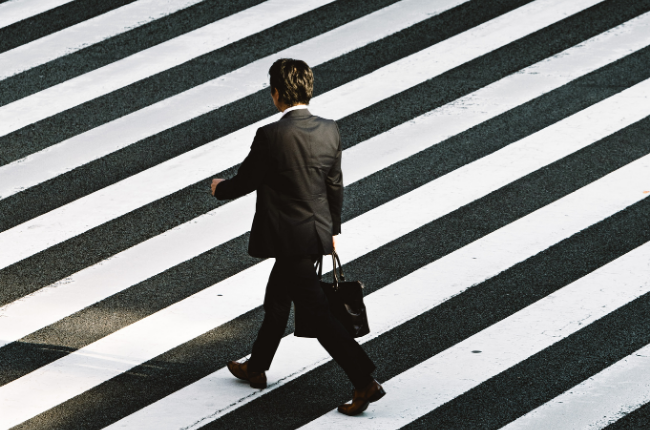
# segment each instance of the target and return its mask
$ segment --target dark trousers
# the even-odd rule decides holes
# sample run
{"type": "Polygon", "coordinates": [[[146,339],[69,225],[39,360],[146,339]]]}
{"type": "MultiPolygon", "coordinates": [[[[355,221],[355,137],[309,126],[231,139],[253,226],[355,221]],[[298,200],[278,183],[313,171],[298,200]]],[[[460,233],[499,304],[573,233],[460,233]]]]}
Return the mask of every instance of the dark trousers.
{"type": "Polygon", "coordinates": [[[371,372],[375,370],[374,364],[356,341],[330,312],[327,300],[321,288],[314,266],[317,256],[278,258],[273,266],[266,289],[264,303],[265,316],[252,350],[251,358],[248,363],[248,368],[255,371],[268,370],[285,330],[290,312],[292,300],[309,319],[308,323],[315,331],[318,341],[330,355],[342,368],[357,389],[363,388],[372,381],[371,372]]]}

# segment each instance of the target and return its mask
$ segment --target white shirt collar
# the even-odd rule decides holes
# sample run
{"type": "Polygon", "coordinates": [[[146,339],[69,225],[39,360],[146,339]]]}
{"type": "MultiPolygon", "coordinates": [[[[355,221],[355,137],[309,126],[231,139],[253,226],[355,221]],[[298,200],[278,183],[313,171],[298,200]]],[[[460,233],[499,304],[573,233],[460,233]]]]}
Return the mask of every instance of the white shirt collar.
{"type": "Polygon", "coordinates": [[[308,107],[309,106],[302,104],[298,104],[300,105],[295,105],[284,110],[286,111],[283,112],[283,116],[287,114],[289,112],[294,110],[303,109],[307,109],[308,107]]]}

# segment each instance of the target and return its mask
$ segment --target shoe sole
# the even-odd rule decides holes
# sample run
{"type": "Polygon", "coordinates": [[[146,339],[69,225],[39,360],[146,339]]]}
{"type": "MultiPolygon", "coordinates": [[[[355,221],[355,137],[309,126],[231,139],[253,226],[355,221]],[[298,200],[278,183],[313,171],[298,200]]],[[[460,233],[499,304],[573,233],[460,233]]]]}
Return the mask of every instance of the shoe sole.
{"type": "Polygon", "coordinates": [[[267,387],[267,383],[266,382],[262,383],[254,383],[249,381],[252,388],[255,388],[262,389],[267,387]]]}
{"type": "Polygon", "coordinates": [[[366,401],[361,407],[352,413],[347,412],[340,407],[338,408],[338,412],[350,416],[354,416],[360,414],[365,411],[368,407],[370,402],[368,401],[366,401]]]}

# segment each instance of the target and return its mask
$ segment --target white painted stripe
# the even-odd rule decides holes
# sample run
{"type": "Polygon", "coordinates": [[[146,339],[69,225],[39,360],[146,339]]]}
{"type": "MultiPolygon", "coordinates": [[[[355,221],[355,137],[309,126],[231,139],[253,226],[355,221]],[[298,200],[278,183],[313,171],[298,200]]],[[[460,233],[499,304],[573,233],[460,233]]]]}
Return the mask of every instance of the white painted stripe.
{"type": "Polygon", "coordinates": [[[41,38],[15,48],[0,55],[0,80],[77,51],[109,38],[133,29],[198,3],[205,0],[139,0],[41,38]]]}
{"type": "MultiPolygon", "coordinates": [[[[21,422],[206,332],[254,308],[260,301],[273,260],[267,260],[145,318],[0,388],[0,407],[15,412],[5,419],[8,424],[21,422]]],[[[337,247],[349,262],[514,180],[587,145],[600,138],[606,122],[616,123],[618,127],[626,126],[632,111],[650,105],[644,95],[650,95],[650,79],[610,99],[619,103],[602,102],[495,153],[504,154],[498,161],[489,156],[467,165],[345,223],[346,234],[337,239],[337,247]]],[[[622,169],[624,173],[607,175],[616,179],[597,181],[605,187],[589,187],[601,202],[609,188],[615,188],[614,197],[586,211],[598,220],[598,215],[610,209],[607,216],[644,197],[643,191],[650,180],[647,175],[650,160],[648,156],[622,169]]],[[[583,198],[574,204],[579,207],[586,205],[583,198]]],[[[215,231],[214,226],[202,231],[215,231]]]]}
{"type": "Polygon", "coordinates": [[[612,365],[543,405],[528,413],[506,426],[501,430],[570,430],[574,429],[591,430],[600,430],[650,401],[650,345],[647,345],[612,365]]]}
{"type": "MultiPolygon", "coordinates": [[[[391,399],[370,406],[367,411],[354,420],[355,429],[387,430],[400,428],[535,354],[563,339],[650,291],[650,244],[649,242],[524,309],[382,384],[391,399]],[[477,350],[482,353],[472,353],[477,350]]],[[[305,429],[320,429],[349,428],[350,419],[334,410],[300,428],[305,429]]],[[[544,429],[565,428],[546,425],[544,429]]],[[[645,160],[646,176],[650,164],[645,160]]],[[[642,172],[640,177],[636,178],[637,183],[644,177],[642,172]]],[[[585,427],[569,427],[577,430],[585,427]]]]}
{"type": "Polygon", "coordinates": [[[10,0],[10,1],[0,4],[0,29],[5,27],[55,8],[73,1],[74,0],[10,0]]]}
{"type": "MultiPolygon", "coordinates": [[[[650,24],[650,14],[647,14],[490,85],[453,102],[344,151],[343,164],[344,176],[348,185],[426,148],[556,88],[619,58],[628,52],[619,48],[638,49],[650,43],[650,34],[642,23],[650,24]]],[[[12,303],[0,308],[0,346],[16,340],[107,297],[198,255],[248,231],[255,202],[251,196],[230,203],[210,212],[210,217],[219,217],[221,223],[229,225],[229,229],[214,229],[205,224],[215,222],[210,218],[199,218],[124,251],[103,262],[85,269],[63,280],[12,303]],[[208,228],[215,232],[210,235],[202,234],[208,228]]]]}
{"type": "MultiPolygon", "coordinates": [[[[364,343],[435,307],[449,299],[515,265],[619,210],[643,197],[639,189],[635,194],[628,187],[639,188],[634,181],[643,175],[639,168],[634,173],[619,171],[502,228],[436,261],[365,297],[373,332],[358,340],[364,343]],[[628,194],[620,200],[619,190],[628,194]]],[[[329,361],[329,357],[322,348],[314,348],[314,343],[290,336],[283,339],[271,369],[267,374],[269,387],[261,392],[235,381],[225,367],[107,427],[111,429],[134,429],[149,428],[164,429],[195,428],[206,424],[329,361]]],[[[256,300],[262,300],[263,292],[261,287],[256,300]]],[[[645,160],[646,169],[650,160],[645,160]]]]}
{"type": "MultiPolygon", "coordinates": [[[[12,249],[0,255],[0,268],[7,266],[119,216],[205,178],[212,173],[229,168],[242,160],[257,128],[278,119],[278,114],[231,134],[94,193],[6,231],[0,234],[0,249],[12,249]],[[2,247],[11,242],[11,248],[2,247]]],[[[432,77],[535,31],[601,0],[581,0],[569,3],[558,0],[538,0],[482,25],[387,66],[314,99],[312,103],[314,112],[324,117],[341,118],[414,86],[432,77]]],[[[76,153],[65,154],[72,158],[76,153]]],[[[87,148],[80,148],[80,154],[87,148]]]]}
{"type": "Polygon", "coordinates": [[[127,57],[105,66],[4,106],[0,110],[0,137],[33,123],[171,68],[271,27],[285,21],[332,2],[333,0],[304,0],[297,2],[290,0],[269,0],[265,2],[127,57]]]}
{"type": "MultiPolygon", "coordinates": [[[[433,2],[418,0],[403,0],[397,3],[294,46],[251,63],[244,67],[116,120],[76,136],[0,168],[0,198],[4,198],[98,158],[223,106],[268,87],[267,71],[275,60],[282,57],[301,58],[313,67],[385,37],[467,1],[463,0],[440,0],[433,2]]],[[[10,104],[5,108],[0,108],[0,125],[3,116],[12,117],[10,104]]],[[[47,104],[38,103],[42,108],[49,109],[47,104]]],[[[20,103],[29,103],[27,98],[20,103]]]]}

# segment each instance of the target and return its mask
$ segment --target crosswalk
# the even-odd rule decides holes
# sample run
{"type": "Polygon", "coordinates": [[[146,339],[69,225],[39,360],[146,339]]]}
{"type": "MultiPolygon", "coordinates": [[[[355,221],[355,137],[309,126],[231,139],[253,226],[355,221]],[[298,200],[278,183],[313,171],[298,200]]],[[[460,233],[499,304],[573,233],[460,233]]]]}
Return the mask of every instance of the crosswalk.
{"type": "Polygon", "coordinates": [[[543,429],[551,427],[558,429],[585,428],[601,428],[641,406],[649,401],[647,388],[648,384],[647,378],[649,348],[645,346],[566,392],[520,418],[506,426],[503,430],[526,429],[543,429]]]}
{"type": "Polygon", "coordinates": [[[210,0],[123,1],[101,8],[89,0],[58,1],[11,0],[0,3],[0,33],[51,19],[46,11],[73,6],[98,9],[94,16],[0,53],[0,127],[0,367],[0,428],[188,429],[193,428],[433,428],[576,429],[633,428],[647,417],[650,284],[650,68],[650,0],[306,0],[243,0],[224,3],[210,0]],[[210,178],[231,176],[248,152],[256,128],[279,119],[268,97],[268,66],[281,57],[303,58],[314,70],[316,84],[311,113],[337,120],[342,133],[345,196],[342,232],[336,244],[350,276],[365,281],[371,333],[359,339],[378,366],[376,376],[389,395],[353,419],[335,412],[338,404],[350,399],[350,383],[316,341],[293,337],[292,321],[269,372],[269,388],[259,391],[233,379],[224,363],[247,356],[264,313],[260,306],[273,261],[250,258],[245,251],[255,206],[255,194],[222,203],[208,195],[210,178]],[[75,67],[52,76],[44,89],[29,79],[59,61],[75,67]],[[106,65],[84,71],[99,45],[111,47],[106,65]],[[224,8],[228,13],[196,28],[210,8],[224,8]],[[133,53],[110,41],[131,38],[143,47],[133,53]],[[122,101],[129,92],[149,102],[131,107],[122,101]],[[184,75],[199,68],[215,70],[195,78],[184,75]]]}
{"type": "MultiPolygon", "coordinates": [[[[6,78],[46,63],[60,57],[82,49],[106,39],[117,35],[188,7],[203,0],[185,0],[147,1],[141,0],[111,11],[36,40],[11,50],[0,56],[0,63],[2,67],[0,78],[6,78]]],[[[74,91],[77,96],[82,92],[78,88],[74,91]]],[[[21,7],[19,2],[13,1],[16,6],[21,7]]]]}
{"type": "Polygon", "coordinates": [[[0,5],[0,28],[6,27],[57,7],[63,5],[72,1],[73,0],[37,0],[28,2],[24,1],[14,1],[7,1],[0,5]]]}

